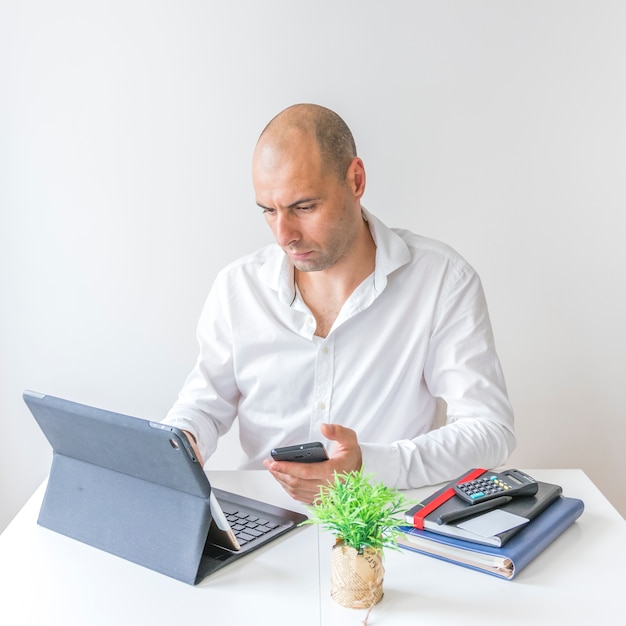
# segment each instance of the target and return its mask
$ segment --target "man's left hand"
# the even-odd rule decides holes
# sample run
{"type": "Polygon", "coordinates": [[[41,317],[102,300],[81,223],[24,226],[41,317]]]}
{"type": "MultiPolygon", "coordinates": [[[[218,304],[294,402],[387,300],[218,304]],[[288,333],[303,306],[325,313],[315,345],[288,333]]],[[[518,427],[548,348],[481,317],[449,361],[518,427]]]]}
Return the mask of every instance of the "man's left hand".
{"type": "Polygon", "coordinates": [[[339,474],[351,471],[358,471],[362,465],[362,456],[356,433],[354,430],[335,424],[322,424],[321,431],[323,437],[334,442],[331,457],[328,461],[313,463],[299,463],[295,462],[266,460],[264,465],[292,498],[310,505],[319,495],[320,487],[333,481],[335,471],[339,474]]]}

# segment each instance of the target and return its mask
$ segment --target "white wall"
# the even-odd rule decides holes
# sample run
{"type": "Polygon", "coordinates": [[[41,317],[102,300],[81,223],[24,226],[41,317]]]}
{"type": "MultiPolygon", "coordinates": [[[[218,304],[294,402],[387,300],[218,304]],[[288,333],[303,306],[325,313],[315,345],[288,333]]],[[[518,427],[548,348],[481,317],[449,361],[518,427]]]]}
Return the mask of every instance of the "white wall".
{"type": "Polygon", "coordinates": [[[210,283],[221,265],[271,239],[253,199],[249,158],[259,132],[272,115],[293,102],[314,101],[336,109],[352,127],[370,178],[364,204],[392,226],[403,226],[450,243],[471,261],[483,278],[500,353],[516,413],[520,444],[509,465],[523,467],[582,467],[625,515],[626,495],[614,477],[625,474],[623,390],[625,369],[624,236],[626,3],[564,0],[473,1],[243,0],[236,2],[126,0],[105,2],[4,0],[0,6],[0,411],[3,444],[0,456],[0,529],[5,526],[49,470],[50,450],[21,399],[22,389],[29,388],[144,417],[159,418],[167,411],[195,358],[195,323],[210,283]]]}

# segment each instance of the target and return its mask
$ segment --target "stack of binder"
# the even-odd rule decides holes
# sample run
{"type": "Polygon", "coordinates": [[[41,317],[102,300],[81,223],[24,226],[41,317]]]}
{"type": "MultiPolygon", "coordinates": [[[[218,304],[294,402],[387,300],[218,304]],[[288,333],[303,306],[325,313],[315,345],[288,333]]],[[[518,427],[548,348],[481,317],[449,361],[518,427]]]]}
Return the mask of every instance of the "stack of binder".
{"type": "Polygon", "coordinates": [[[403,533],[398,542],[400,547],[509,580],[513,579],[517,574],[580,517],[585,506],[581,500],[563,496],[561,486],[538,481],[538,490],[535,496],[519,496],[495,510],[449,523],[440,523],[441,515],[474,506],[465,502],[452,489],[453,485],[463,481],[464,477],[459,477],[405,513],[407,525],[399,527],[403,533]],[[496,532],[489,533],[490,524],[496,524],[496,532]]]}

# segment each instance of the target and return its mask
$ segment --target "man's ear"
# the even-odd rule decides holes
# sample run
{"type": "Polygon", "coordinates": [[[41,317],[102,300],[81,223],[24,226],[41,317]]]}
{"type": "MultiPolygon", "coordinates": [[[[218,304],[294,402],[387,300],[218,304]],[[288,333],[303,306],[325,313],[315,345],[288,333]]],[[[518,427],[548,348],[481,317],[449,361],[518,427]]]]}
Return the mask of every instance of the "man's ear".
{"type": "Polygon", "coordinates": [[[366,176],[363,162],[359,157],[355,157],[350,164],[347,171],[346,180],[348,186],[354,195],[356,199],[360,199],[364,195],[366,183],[366,176]]]}

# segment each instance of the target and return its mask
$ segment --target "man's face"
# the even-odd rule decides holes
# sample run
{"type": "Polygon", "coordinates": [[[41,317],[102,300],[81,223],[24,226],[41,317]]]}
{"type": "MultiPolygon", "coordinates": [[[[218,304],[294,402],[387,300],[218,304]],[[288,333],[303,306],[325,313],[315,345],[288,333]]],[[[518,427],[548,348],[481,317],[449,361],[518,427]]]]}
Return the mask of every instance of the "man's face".
{"type": "Polygon", "coordinates": [[[345,182],[340,182],[332,171],[324,171],[317,146],[313,140],[304,138],[279,148],[271,144],[260,144],[255,152],[253,164],[253,179],[257,204],[262,208],[268,223],[278,243],[298,270],[306,272],[327,270],[335,266],[349,256],[362,226],[359,198],[352,191],[349,174],[345,182]]]}

